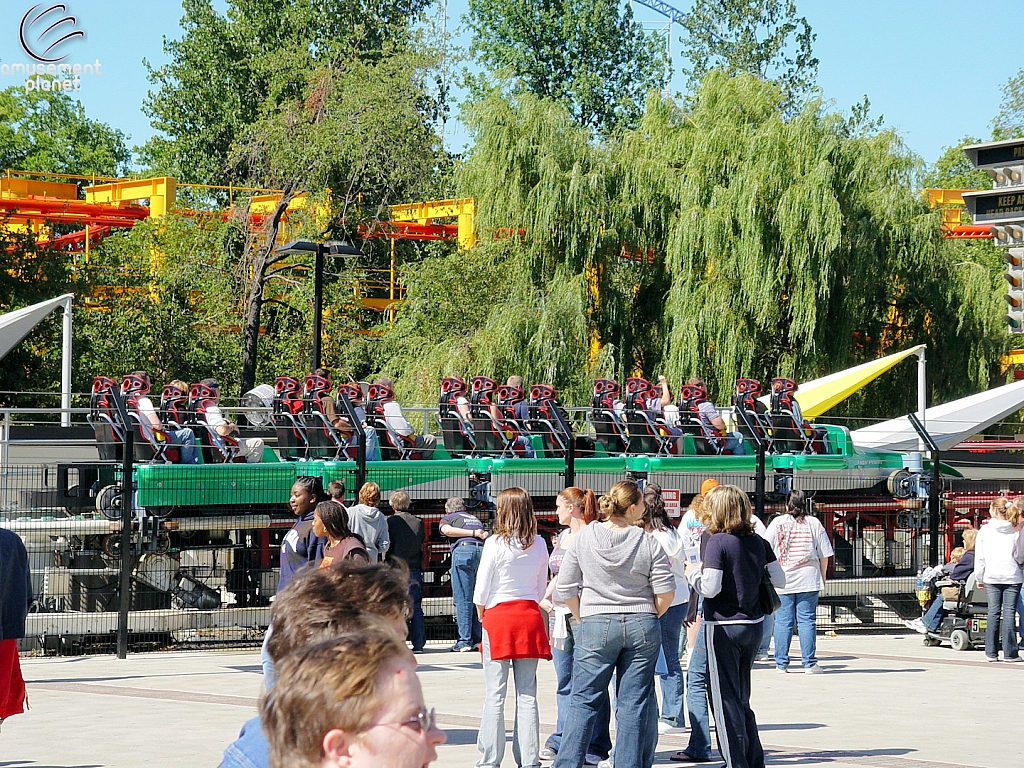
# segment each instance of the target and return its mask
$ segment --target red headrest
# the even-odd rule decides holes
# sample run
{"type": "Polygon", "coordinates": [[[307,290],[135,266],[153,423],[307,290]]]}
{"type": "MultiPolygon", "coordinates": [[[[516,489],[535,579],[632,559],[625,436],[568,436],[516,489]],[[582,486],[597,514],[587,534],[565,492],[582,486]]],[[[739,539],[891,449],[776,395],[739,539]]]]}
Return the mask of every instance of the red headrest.
{"type": "Polygon", "coordinates": [[[472,378],[471,388],[473,393],[482,392],[494,392],[498,386],[497,382],[492,378],[484,376],[476,376],[472,378]]]}
{"type": "Polygon", "coordinates": [[[647,379],[631,377],[626,379],[626,391],[627,395],[644,395],[650,392],[654,389],[652,384],[647,379]]]}
{"type": "Polygon", "coordinates": [[[707,401],[707,390],[702,386],[685,384],[680,388],[679,399],[679,405],[689,410],[696,411],[696,406],[702,402],[707,401]]]}
{"type": "Polygon", "coordinates": [[[301,396],[300,393],[302,388],[297,378],[286,376],[278,376],[275,380],[275,392],[278,397],[283,400],[295,399],[296,396],[301,396]]]}
{"type": "Polygon", "coordinates": [[[349,382],[343,382],[338,385],[337,392],[339,396],[343,393],[348,397],[349,401],[354,404],[362,401],[363,395],[361,387],[357,384],[349,382]]]}
{"type": "Polygon", "coordinates": [[[367,395],[368,400],[376,401],[382,403],[388,402],[394,400],[394,393],[391,386],[379,384],[372,384],[369,388],[367,395]]]}
{"type": "Polygon", "coordinates": [[[189,401],[191,406],[204,408],[209,405],[213,404],[217,397],[218,393],[218,389],[201,383],[195,383],[190,386],[189,395],[189,401]]]}
{"type": "Polygon", "coordinates": [[[441,383],[441,394],[453,397],[460,395],[465,394],[468,388],[464,379],[457,377],[444,377],[441,383]]]}
{"type": "Polygon", "coordinates": [[[329,378],[313,374],[305,377],[303,384],[303,396],[307,399],[317,399],[322,395],[331,392],[332,384],[329,378]]]}
{"type": "Polygon", "coordinates": [[[134,374],[128,374],[122,379],[121,390],[122,395],[141,395],[149,392],[151,386],[147,378],[134,374]]]}
{"type": "Polygon", "coordinates": [[[620,391],[620,387],[617,381],[602,378],[594,380],[593,393],[595,395],[618,394],[620,391]]]}
{"type": "Polygon", "coordinates": [[[736,380],[736,396],[746,395],[754,397],[762,393],[762,387],[760,382],[756,380],[747,378],[740,378],[736,380]]]}
{"type": "Polygon", "coordinates": [[[112,378],[105,376],[95,376],[92,388],[92,394],[107,394],[118,388],[118,384],[112,378]]]}
{"type": "Polygon", "coordinates": [[[532,403],[535,403],[548,400],[557,400],[557,392],[551,385],[545,384],[537,384],[530,387],[530,399],[532,403]]]}
{"type": "Polygon", "coordinates": [[[525,396],[522,388],[509,385],[500,385],[497,390],[496,395],[498,403],[502,405],[513,405],[524,400],[525,396]]]}
{"type": "Polygon", "coordinates": [[[774,393],[778,393],[785,394],[794,392],[798,390],[798,385],[794,380],[781,377],[771,379],[772,391],[774,393]]]}

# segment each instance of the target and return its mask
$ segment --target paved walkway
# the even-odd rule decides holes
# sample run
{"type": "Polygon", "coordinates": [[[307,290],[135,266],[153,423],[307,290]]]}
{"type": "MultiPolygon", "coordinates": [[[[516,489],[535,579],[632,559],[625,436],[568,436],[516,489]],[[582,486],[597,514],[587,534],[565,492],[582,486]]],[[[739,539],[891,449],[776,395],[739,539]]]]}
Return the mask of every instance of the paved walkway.
{"type": "MultiPolygon", "coordinates": [[[[955,653],[947,648],[925,648],[916,635],[819,638],[818,649],[825,676],[778,675],[770,665],[758,664],[754,673],[754,704],[770,765],[888,768],[948,768],[953,765],[986,768],[1020,768],[1024,763],[1024,731],[1018,719],[1024,692],[1024,665],[987,664],[981,651],[955,653]]],[[[123,662],[109,656],[26,660],[23,667],[29,684],[31,712],[7,720],[0,734],[0,767],[111,768],[217,766],[222,748],[234,738],[241,723],[253,715],[262,681],[257,653],[185,652],[135,655],[123,662]]],[[[436,765],[446,768],[470,768],[476,761],[475,739],[482,699],[482,677],[476,655],[450,653],[439,648],[418,658],[428,706],[435,706],[449,738],[436,765]]],[[[540,664],[541,732],[548,733],[554,718],[554,675],[550,664],[540,664]]],[[[668,764],[667,754],[686,745],[684,736],[660,738],[658,764],[668,764]]],[[[503,766],[514,766],[509,748],[503,766]]]]}

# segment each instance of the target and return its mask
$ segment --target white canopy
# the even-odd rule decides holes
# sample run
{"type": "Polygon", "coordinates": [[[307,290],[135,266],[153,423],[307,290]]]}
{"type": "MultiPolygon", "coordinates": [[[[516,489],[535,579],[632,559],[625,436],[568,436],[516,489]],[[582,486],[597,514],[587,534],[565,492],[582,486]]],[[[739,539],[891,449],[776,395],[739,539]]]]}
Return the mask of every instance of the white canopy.
{"type": "MultiPolygon", "coordinates": [[[[964,398],[926,409],[925,428],[941,450],[947,450],[1024,407],[1024,381],[1019,381],[964,398]]],[[[919,437],[905,416],[853,431],[852,436],[855,444],[860,447],[896,450],[917,450],[919,437]]]]}
{"type": "Polygon", "coordinates": [[[6,355],[30,333],[32,329],[50,313],[60,307],[64,307],[61,400],[62,413],[61,422],[63,426],[70,426],[71,346],[71,307],[74,294],[66,294],[56,298],[35,304],[0,316],[0,360],[6,355]]]}

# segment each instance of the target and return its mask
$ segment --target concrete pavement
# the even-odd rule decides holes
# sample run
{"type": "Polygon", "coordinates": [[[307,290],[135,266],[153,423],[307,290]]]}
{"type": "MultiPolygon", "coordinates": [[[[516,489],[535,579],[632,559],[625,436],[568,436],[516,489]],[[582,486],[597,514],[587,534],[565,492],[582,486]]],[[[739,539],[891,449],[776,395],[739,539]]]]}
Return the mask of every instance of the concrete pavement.
{"type": "MultiPolygon", "coordinates": [[[[982,653],[923,647],[917,635],[819,637],[818,650],[826,675],[777,674],[769,663],[755,667],[753,701],[770,765],[888,768],[947,768],[954,766],[1017,768],[1024,764],[1024,734],[1018,716],[1024,696],[1024,665],[987,664],[982,653]]],[[[134,655],[124,662],[108,656],[24,659],[32,711],[9,719],[0,732],[0,768],[101,768],[217,766],[223,747],[236,736],[240,724],[253,715],[262,680],[257,652],[183,652],[134,655]]],[[[418,658],[428,706],[435,706],[449,738],[436,765],[446,768],[471,768],[478,757],[475,742],[484,686],[476,654],[453,654],[439,646],[418,658]]],[[[540,663],[539,688],[542,734],[547,735],[554,720],[554,676],[551,664],[540,663]]],[[[657,762],[668,765],[667,755],[685,745],[686,734],[660,738],[657,762]]],[[[510,747],[502,766],[514,766],[510,747]]],[[[512,717],[512,695],[505,716],[512,717]]]]}

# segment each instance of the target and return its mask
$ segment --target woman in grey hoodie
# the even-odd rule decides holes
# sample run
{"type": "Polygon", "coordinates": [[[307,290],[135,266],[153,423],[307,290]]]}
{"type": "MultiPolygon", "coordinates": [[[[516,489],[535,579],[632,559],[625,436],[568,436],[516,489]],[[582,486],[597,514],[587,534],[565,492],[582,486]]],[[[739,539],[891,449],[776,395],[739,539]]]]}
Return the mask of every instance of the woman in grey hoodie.
{"type": "MultiPolygon", "coordinates": [[[[553,768],[581,768],[603,694],[616,672],[617,722],[657,725],[651,709],[655,669],[661,642],[659,618],[671,604],[676,582],[663,549],[651,535],[635,525],[645,511],[643,496],[635,482],[622,480],[598,501],[602,520],[592,522],[577,533],[562,562],[555,589],[579,623],[579,639],[575,645],[572,698],[553,768]]],[[[618,729],[614,758],[616,768],[644,768],[651,765],[657,740],[656,727],[628,727],[618,729]]]]}
{"type": "Polygon", "coordinates": [[[386,517],[378,509],[381,497],[380,487],[375,482],[366,482],[360,489],[358,496],[358,504],[348,507],[349,527],[352,533],[362,540],[370,556],[371,562],[383,560],[390,547],[390,536],[386,517]]]}

